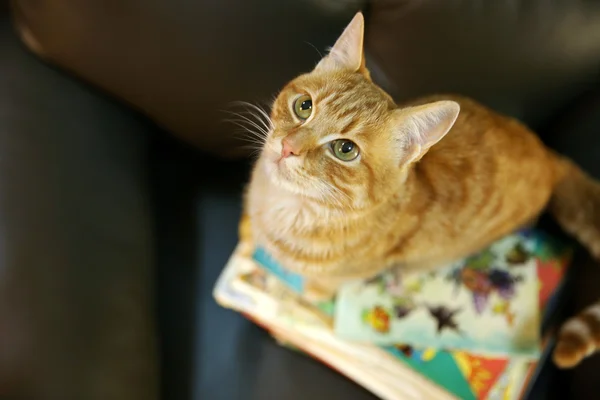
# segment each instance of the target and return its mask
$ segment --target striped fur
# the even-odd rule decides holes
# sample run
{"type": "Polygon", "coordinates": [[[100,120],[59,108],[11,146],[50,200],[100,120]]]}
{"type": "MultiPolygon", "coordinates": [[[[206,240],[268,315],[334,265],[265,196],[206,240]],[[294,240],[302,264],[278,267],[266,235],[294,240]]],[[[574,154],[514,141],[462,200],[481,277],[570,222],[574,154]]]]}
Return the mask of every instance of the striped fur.
{"type": "Polygon", "coordinates": [[[577,365],[586,357],[596,352],[600,347],[600,301],[588,307],[578,315],[570,319],[562,326],[558,336],[557,344],[553,354],[553,358],[556,365],[562,368],[570,368],[577,365]]]}
{"type": "Polygon", "coordinates": [[[435,96],[416,100],[399,106],[371,80],[362,56],[362,17],[358,14],[329,53],[312,72],[299,76],[284,87],[273,104],[270,125],[260,157],[256,163],[246,195],[245,213],[239,230],[243,242],[260,245],[290,270],[306,276],[312,294],[328,297],[343,280],[370,277],[390,267],[421,270],[433,268],[469,255],[534,219],[549,205],[557,220],[598,255],[600,236],[598,220],[588,221],[600,202],[600,187],[572,163],[546,149],[537,137],[519,122],[495,112],[469,99],[456,96],[435,96]],[[358,159],[346,163],[333,157],[328,142],[341,138],[352,140],[362,149],[358,159]],[[305,121],[298,120],[293,113],[293,100],[306,93],[313,98],[313,114],[305,121]],[[294,147],[296,156],[281,158],[283,138],[294,147]]]}

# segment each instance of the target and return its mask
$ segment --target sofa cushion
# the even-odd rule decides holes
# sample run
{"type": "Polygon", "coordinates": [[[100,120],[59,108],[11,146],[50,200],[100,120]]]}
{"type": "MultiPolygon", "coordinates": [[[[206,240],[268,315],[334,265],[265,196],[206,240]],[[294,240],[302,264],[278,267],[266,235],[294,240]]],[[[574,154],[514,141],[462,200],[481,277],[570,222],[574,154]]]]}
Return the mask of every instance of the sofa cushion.
{"type": "Polygon", "coordinates": [[[225,154],[238,150],[234,125],[222,122],[229,116],[222,110],[229,110],[233,101],[269,102],[274,94],[294,75],[312,68],[320,57],[318,53],[333,42],[354,11],[343,7],[323,6],[329,0],[316,0],[297,2],[268,0],[202,1],[174,0],[165,1],[129,0],[112,1],[86,0],[76,2],[63,0],[17,0],[13,2],[15,18],[27,44],[37,53],[135,106],[172,132],[205,149],[225,154]]]}
{"type": "Polygon", "coordinates": [[[547,1],[543,0],[487,1],[471,0],[463,1],[431,0],[427,1],[373,1],[370,10],[366,43],[371,58],[387,77],[381,84],[399,100],[436,92],[458,92],[475,98],[496,109],[521,119],[538,131],[547,120],[595,82],[600,61],[600,37],[597,33],[600,22],[600,8],[597,3],[587,1],[547,1]]]}

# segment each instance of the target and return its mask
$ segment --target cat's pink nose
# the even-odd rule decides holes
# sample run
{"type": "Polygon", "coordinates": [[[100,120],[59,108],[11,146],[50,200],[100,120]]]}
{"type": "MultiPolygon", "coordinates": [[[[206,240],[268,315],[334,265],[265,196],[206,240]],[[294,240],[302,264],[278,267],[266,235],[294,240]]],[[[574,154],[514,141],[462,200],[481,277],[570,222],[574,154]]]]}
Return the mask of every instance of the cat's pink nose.
{"type": "Polygon", "coordinates": [[[284,139],[282,141],[282,150],[281,154],[282,158],[286,158],[292,155],[298,155],[291,145],[288,140],[284,139]]]}

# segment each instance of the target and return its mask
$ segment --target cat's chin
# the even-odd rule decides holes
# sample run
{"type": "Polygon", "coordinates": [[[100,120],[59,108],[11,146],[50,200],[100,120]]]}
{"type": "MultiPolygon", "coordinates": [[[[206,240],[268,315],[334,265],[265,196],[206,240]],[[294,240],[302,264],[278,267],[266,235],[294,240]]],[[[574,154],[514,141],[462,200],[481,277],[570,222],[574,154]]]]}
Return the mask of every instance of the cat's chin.
{"type": "Polygon", "coordinates": [[[277,160],[270,160],[268,159],[263,161],[264,171],[267,178],[272,184],[276,186],[287,190],[293,193],[300,194],[297,185],[294,184],[291,179],[289,170],[285,169],[288,168],[277,160]]]}
{"type": "Polygon", "coordinates": [[[271,184],[292,194],[310,198],[314,197],[308,191],[296,183],[293,174],[290,169],[290,166],[286,164],[285,160],[273,159],[265,156],[262,160],[264,174],[266,178],[271,184]]]}
{"type": "Polygon", "coordinates": [[[263,157],[261,161],[263,169],[265,175],[269,181],[274,184],[279,185],[281,181],[284,177],[282,175],[281,167],[279,164],[278,160],[271,157],[263,157]]]}

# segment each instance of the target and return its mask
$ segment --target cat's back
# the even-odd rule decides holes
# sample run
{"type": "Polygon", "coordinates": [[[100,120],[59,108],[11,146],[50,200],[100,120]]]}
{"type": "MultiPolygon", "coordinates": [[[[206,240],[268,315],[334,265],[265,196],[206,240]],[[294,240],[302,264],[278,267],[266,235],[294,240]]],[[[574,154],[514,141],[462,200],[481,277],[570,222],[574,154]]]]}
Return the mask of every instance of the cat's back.
{"type": "Polygon", "coordinates": [[[415,194],[416,202],[423,201],[422,189],[427,188],[426,198],[434,198],[439,215],[433,215],[432,220],[437,221],[452,216],[453,220],[463,218],[467,225],[473,222],[476,227],[487,226],[491,232],[505,233],[503,224],[495,225],[498,221],[511,221],[513,227],[533,216],[542,209],[550,197],[556,178],[556,165],[554,156],[543,144],[537,135],[517,120],[503,115],[469,98],[450,95],[441,95],[421,98],[403,106],[417,105],[442,100],[456,101],[462,107],[455,124],[442,140],[433,146],[417,165],[413,176],[420,189],[415,194]]]}
{"type": "Polygon", "coordinates": [[[550,197],[555,180],[555,164],[552,156],[536,135],[523,124],[512,118],[499,114],[471,99],[459,96],[440,95],[420,98],[399,107],[409,107],[444,100],[456,101],[462,107],[457,120],[446,136],[433,146],[412,169],[409,181],[413,188],[410,209],[420,213],[420,236],[415,238],[410,249],[404,246],[404,257],[417,260],[425,252],[430,252],[431,237],[435,237],[440,259],[456,250],[457,257],[476,250],[537,216],[550,197]]]}

